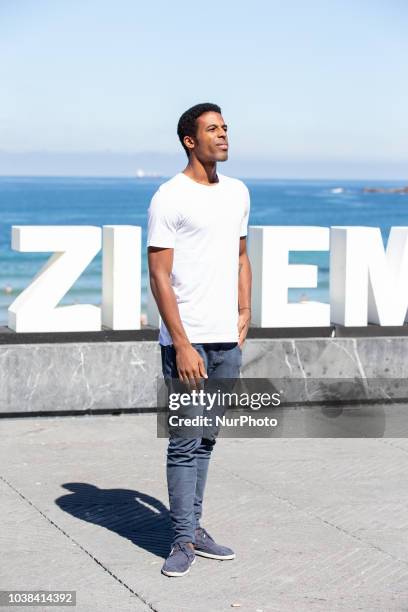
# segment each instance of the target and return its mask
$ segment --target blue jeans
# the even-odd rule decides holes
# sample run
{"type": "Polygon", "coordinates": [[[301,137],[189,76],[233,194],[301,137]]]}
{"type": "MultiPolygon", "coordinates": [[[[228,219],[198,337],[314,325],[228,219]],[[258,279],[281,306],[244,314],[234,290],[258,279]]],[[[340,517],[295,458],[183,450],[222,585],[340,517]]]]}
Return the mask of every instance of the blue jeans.
{"type": "MultiPolygon", "coordinates": [[[[205,485],[212,451],[216,442],[217,431],[209,437],[198,437],[188,438],[175,436],[170,431],[166,465],[170,513],[174,534],[173,542],[190,542],[195,543],[195,529],[200,526],[205,485]]],[[[231,343],[192,343],[204,361],[208,379],[234,379],[239,378],[242,359],[241,349],[236,342],[231,343]]],[[[162,366],[163,375],[165,379],[178,379],[178,374],[176,364],[176,352],[173,345],[161,346],[162,366]]]]}

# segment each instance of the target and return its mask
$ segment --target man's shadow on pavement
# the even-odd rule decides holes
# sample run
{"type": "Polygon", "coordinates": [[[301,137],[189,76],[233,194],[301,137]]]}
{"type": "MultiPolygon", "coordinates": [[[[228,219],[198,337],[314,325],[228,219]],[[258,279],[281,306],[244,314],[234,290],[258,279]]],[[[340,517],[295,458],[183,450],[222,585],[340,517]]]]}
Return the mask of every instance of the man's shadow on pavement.
{"type": "Polygon", "coordinates": [[[128,539],[136,545],[158,556],[166,558],[171,548],[172,530],[169,512],[162,502],[155,498],[139,491],[126,489],[101,489],[91,484],[76,482],[61,485],[73,493],[61,496],[54,501],[63,510],[78,518],[107,528],[128,539]]]}

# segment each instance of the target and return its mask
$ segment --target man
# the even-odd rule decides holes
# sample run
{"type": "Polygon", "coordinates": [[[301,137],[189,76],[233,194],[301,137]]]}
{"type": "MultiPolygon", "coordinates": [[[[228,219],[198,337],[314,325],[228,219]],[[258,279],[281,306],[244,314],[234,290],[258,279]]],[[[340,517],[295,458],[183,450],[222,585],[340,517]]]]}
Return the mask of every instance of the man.
{"type": "MultiPolygon", "coordinates": [[[[148,258],[151,289],[162,319],[159,338],[161,349],[163,376],[168,381],[174,378],[198,388],[204,379],[235,379],[239,377],[242,358],[242,345],[248,332],[251,310],[251,270],[246,248],[246,239],[250,200],[248,189],[242,181],[217,173],[217,163],[228,159],[227,127],[222,116],[220,106],[204,102],[189,109],[180,117],[177,133],[188,158],[187,167],[159,187],[152,199],[148,213],[148,258]]],[[[170,512],[174,533],[172,549],[162,568],[162,573],[168,576],[182,576],[188,572],[197,555],[220,560],[233,559],[236,555],[231,549],[217,544],[205,529],[200,526],[203,498],[209,462],[218,431],[208,436],[182,437],[170,432],[167,454],[167,478],[170,512]]]]}

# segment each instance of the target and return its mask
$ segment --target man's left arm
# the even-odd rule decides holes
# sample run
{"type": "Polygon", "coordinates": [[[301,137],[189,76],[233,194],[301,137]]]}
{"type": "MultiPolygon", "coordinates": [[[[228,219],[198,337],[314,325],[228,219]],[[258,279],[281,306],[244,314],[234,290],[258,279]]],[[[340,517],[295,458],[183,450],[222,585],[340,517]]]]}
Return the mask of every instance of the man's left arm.
{"type": "Polygon", "coordinates": [[[239,254],[238,290],[238,307],[239,313],[238,322],[239,340],[238,344],[241,347],[247,335],[251,318],[251,297],[252,275],[249,258],[247,253],[246,236],[240,237],[239,254]]]}

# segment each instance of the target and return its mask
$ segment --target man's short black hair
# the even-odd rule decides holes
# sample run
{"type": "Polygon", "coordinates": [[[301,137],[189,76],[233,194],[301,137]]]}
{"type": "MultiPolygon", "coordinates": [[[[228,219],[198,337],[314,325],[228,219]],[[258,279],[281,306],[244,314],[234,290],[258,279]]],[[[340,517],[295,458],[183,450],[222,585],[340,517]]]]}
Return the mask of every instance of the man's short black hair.
{"type": "Polygon", "coordinates": [[[201,103],[196,105],[195,105],[184,112],[180,117],[177,128],[177,133],[181,143],[188,157],[189,157],[189,151],[183,142],[184,136],[190,136],[194,137],[196,134],[196,121],[198,117],[207,112],[216,112],[221,114],[221,109],[218,105],[211,103],[201,103]]]}

